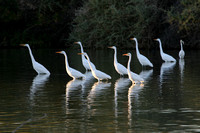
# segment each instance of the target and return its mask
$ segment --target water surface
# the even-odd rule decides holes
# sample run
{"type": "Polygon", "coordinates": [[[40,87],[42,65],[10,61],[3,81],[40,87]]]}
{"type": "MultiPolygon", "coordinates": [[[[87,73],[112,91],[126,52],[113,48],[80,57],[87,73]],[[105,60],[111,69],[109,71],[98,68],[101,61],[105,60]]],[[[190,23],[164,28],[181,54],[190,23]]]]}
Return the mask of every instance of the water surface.
{"type": "Polygon", "coordinates": [[[56,53],[56,49],[40,50],[32,50],[36,60],[45,66],[51,73],[51,75],[39,75],[32,69],[31,62],[27,48],[20,48],[22,49],[0,50],[0,132],[92,132],[184,132],[200,132],[200,84],[199,80],[200,66],[200,51],[186,51],[186,56],[184,60],[178,60],[178,51],[165,51],[177,59],[177,63],[163,63],[160,57],[158,48],[152,51],[141,51],[141,53],[148,57],[154,65],[154,69],[148,68],[142,68],[137,59],[134,50],[126,50],[118,52],[118,61],[126,66],[129,57],[120,56],[124,53],[131,52],[133,56],[131,64],[131,69],[145,78],[145,83],[142,85],[132,85],[127,76],[121,78],[116,72],[113,65],[113,50],[97,50],[93,51],[87,50],[89,56],[98,69],[112,76],[111,80],[103,82],[98,82],[92,76],[90,71],[86,73],[81,63],[81,59],[79,55],[80,49],[69,49],[65,50],[68,55],[70,66],[86,74],[86,80],[77,80],[73,81],[66,73],[64,63],[64,56],[56,53]]]}

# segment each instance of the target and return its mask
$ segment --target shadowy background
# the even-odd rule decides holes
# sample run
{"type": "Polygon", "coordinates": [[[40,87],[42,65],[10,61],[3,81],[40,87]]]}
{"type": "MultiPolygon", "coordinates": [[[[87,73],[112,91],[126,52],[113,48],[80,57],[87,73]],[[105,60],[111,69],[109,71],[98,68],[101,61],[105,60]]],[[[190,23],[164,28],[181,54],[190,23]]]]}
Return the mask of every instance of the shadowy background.
{"type": "Polygon", "coordinates": [[[31,47],[44,48],[53,48],[70,47],[74,41],[81,41],[85,48],[107,48],[108,45],[115,45],[122,48],[134,48],[133,41],[130,41],[130,37],[137,37],[140,48],[149,49],[157,47],[152,39],[156,38],[161,38],[163,45],[163,47],[172,49],[180,49],[180,44],[179,42],[181,38],[185,43],[184,48],[191,49],[195,49],[199,48],[200,22],[200,0],[173,0],[175,1],[167,0],[124,0],[120,1],[116,0],[5,0],[0,0],[0,47],[7,48],[18,47],[20,43],[29,43],[31,47]]]}

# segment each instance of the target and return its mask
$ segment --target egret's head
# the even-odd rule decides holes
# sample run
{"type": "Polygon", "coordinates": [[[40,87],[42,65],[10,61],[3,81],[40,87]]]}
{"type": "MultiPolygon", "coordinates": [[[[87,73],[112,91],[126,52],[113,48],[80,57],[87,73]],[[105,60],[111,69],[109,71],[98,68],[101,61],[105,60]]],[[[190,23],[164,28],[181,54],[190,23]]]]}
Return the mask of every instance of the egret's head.
{"type": "Polygon", "coordinates": [[[78,53],[78,55],[83,55],[87,58],[88,57],[89,58],[86,52],[82,52],[84,53],[78,53]]]}
{"type": "Polygon", "coordinates": [[[134,40],[137,41],[137,39],[135,38],[130,38],[130,40],[134,40]]]}
{"type": "Polygon", "coordinates": [[[131,56],[131,53],[125,53],[127,54],[123,54],[123,56],[131,56]]]}
{"type": "Polygon", "coordinates": [[[20,46],[29,46],[29,44],[20,44],[20,46]]]}
{"type": "Polygon", "coordinates": [[[153,39],[156,41],[160,41],[160,39],[158,37],[157,39],[153,39]]]}
{"type": "Polygon", "coordinates": [[[184,44],[184,41],[180,40],[180,43],[184,44]]]}
{"type": "Polygon", "coordinates": [[[111,46],[107,48],[116,49],[116,47],[115,46],[111,46]]]}
{"type": "Polygon", "coordinates": [[[59,52],[55,52],[61,54],[65,54],[65,51],[57,51],[59,52]]]}
{"type": "Polygon", "coordinates": [[[74,42],[74,44],[78,44],[81,45],[81,42],[79,40],[78,42],[74,42]]]}

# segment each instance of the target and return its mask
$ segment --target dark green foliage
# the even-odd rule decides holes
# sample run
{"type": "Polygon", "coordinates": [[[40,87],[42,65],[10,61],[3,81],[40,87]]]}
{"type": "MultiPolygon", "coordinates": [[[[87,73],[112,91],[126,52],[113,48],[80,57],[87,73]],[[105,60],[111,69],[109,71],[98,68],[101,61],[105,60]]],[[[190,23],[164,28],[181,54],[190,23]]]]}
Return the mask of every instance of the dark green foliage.
{"type": "Polygon", "coordinates": [[[175,48],[179,48],[179,40],[182,39],[189,42],[188,37],[192,36],[194,38],[191,40],[199,41],[196,34],[199,33],[199,15],[199,0],[189,2],[189,0],[174,1],[168,0],[125,0],[121,1],[113,0],[87,0],[81,9],[77,11],[76,17],[74,21],[74,29],[70,36],[69,41],[82,41],[85,46],[97,48],[101,47],[105,47],[108,45],[116,45],[122,47],[132,47],[134,42],[130,42],[129,37],[137,37],[139,41],[140,47],[147,48],[155,47],[152,40],[159,37],[163,42],[164,47],[175,48]]]}
{"type": "Polygon", "coordinates": [[[34,1],[28,0],[0,0],[0,26],[1,30],[0,37],[0,46],[18,46],[19,43],[30,43],[35,46],[45,45],[45,47],[50,47],[64,46],[67,37],[70,32],[71,28],[71,22],[74,17],[74,12],[77,6],[81,6],[81,1],[71,0],[32,0],[34,1]]]}
{"type": "Polygon", "coordinates": [[[176,33],[182,38],[187,41],[188,44],[190,44],[190,47],[199,47],[198,45],[200,42],[199,38],[200,34],[200,0],[181,0],[178,6],[172,8],[168,13],[169,18],[168,20],[173,28],[176,29],[177,32],[176,33]]]}
{"type": "Polygon", "coordinates": [[[115,45],[123,47],[132,47],[134,42],[130,42],[130,37],[137,37],[141,43],[140,47],[149,47],[149,39],[153,39],[156,35],[154,34],[159,31],[157,31],[157,22],[159,16],[163,11],[156,7],[157,1],[141,0],[125,0],[121,1],[113,0],[90,0],[85,2],[83,7],[78,11],[76,18],[74,21],[76,25],[74,25],[74,31],[70,35],[70,40],[73,41],[80,40],[85,44],[90,47],[105,47],[108,45],[115,45]]]}
{"type": "Polygon", "coordinates": [[[180,48],[179,41],[181,39],[185,41],[187,46],[193,48],[199,47],[200,23],[200,0],[130,0],[85,0],[83,3],[82,0],[0,0],[0,46],[17,46],[21,43],[29,43],[34,46],[49,47],[57,47],[70,46],[75,41],[81,41],[85,47],[94,48],[105,48],[109,45],[115,45],[124,48],[131,48],[135,46],[133,41],[130,41],[130,37],[137,37],[139,42],[139,47],[144,48],[149,48],[156,47],[155,43],[152,39],[160,37],[165,48],[180,48]]]}

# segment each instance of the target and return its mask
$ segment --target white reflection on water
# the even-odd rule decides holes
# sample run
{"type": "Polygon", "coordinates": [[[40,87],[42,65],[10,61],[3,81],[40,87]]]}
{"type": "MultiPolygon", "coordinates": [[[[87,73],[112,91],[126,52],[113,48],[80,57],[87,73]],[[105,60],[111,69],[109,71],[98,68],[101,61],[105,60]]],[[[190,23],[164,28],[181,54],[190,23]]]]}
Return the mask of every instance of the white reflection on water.
{"type": "Polygon", "coordinates": [[[165,80],[169,78],[169,74],[170,76],[173,72],[173,68],[175,67],[176,62],[164,62],[161,67],[160,72],[160,83],[159,87],[160,85],[160,90],[161,92],[159,93],[163,93],[162,92],[161,88],[162,90],[162,84],[163,84],[165,80]]]}
{"type": "Polygon", "coordinates": [[[152,75],[153,73],[153,69],[149,70],[142,70],[139,75],[146,81],[148,81],[152,75]]]}
{"type": "Polygon", "coordinates": [[[86,71],[86,73],[84,74],[86,78],[84,78],[86,79],[82,81],[82,94],[83,94],[87,93],[85,92],[86,90],[84,89],[89,88],[90,85],[95,79],[90,71],[86,71]]]}
{"type": "Polygon", "coordinates": [[[66,85],[66,106],[70,105],[69,104],[69,101],[70,97],[73,97],[73,92],[82,88],[82,85],[83,81],[78,79],[73,80],[69,81],[66,85]]]}
{"type": "Polygon", "coordinates": [[[133,84],[131,85],[133,86],[129,87],[128,94],[128,124],[131,128],[132,122],[132,104],[134,103],[136,106],[139,102],[139,94],[144,87],[144,84],[133,84]]]}
{"type": "Polygon", "coordinates": [[[33,100],[35,95],[35,94],[38,90],[39,89],[45,86],[46,81],[47,82],[50,75],[48,74],[39,74],[33,79],[32,84],[30,87],[30,100],[33,100]]]}
{"type": "Polygon", "coordinates": [[[104,90],[109,88],[111,85],[111,83],[103,82],[95,82],[93,85],[91,90],[88,96],[88,101],[90,102],[94,99],[99,96],[101,96],[101,95],[104,91],[104,90]]]}
{"type": "MultiPolygon", "coordinates": [[[[103,92],[111,86],[111,83],[104,82],[100,81],[99,83],[98,81],[94,83],[90,92],[87,98],[88,104],[88,109],[91,109],[92,106],[95,106],[96,102],[95,104],[95,101],[100,101],[98,100],[94,100],[104,95],[105,93],[103,92]]],[[[95,115],[95,111],[91,110],[91,115],[95,115]]]]}
{"type": "Polygon", "coordinates": [[[126,89],[126,85],[127,86],[132,82],[128,79],[130,78],[118,78],[120,79],[116,80],[114,88],[114,95],[115,109],[115,117],[118,117],[118,93],[119,93],[126,89]]]}
{"type": "Polygon", "coordinates": [[[183,81],[184,73],[184,69],[185,63],[184,59],[179,59],[179,67],[181,79],[181,84],[183,81]]]}

